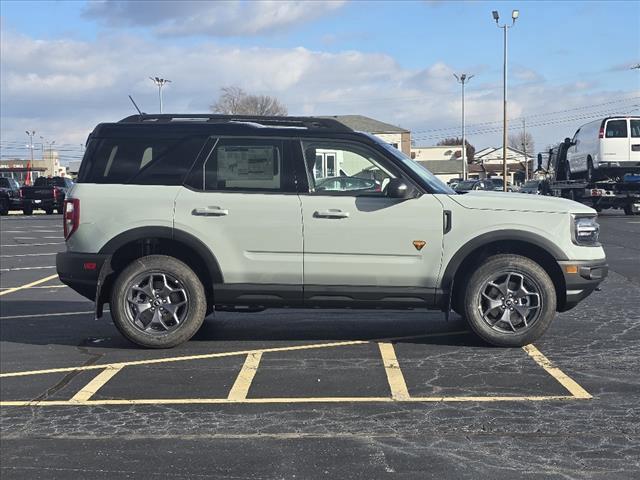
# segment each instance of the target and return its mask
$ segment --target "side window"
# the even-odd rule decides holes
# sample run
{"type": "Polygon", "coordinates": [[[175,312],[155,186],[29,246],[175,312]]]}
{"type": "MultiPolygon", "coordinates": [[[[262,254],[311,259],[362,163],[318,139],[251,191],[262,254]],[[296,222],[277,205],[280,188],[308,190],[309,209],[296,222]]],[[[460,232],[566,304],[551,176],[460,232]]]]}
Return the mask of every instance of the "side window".
{"type": "MultiPolygon", "coordinates": [[[[211,153],[205,160],[202,169],[204,175],[203,188],[207,191],[245,191],[268,192],[286,192],[295,191],[294,175],[286,160],[283,142],[279,140],[246,139],[238,138],[236,139],[220,139],[211,153]]],[[[189,184],[194,185],[190,180],[189,184]]]]}
{"type": "Polygon", "coordinates": [[[309,140],[302,143],[303,152],[310,186],[310,191],[317,194],[359,196],[366,195],[383,196],[389,180],[398,176],[395,170],[383,156],[365,146],[343,142],[324,140],[309,140]]]}
{"type": "Polygon", "coordinates": [[[108,183],[162,185],[181,185],[186,174],[190,169],[205,141],[205,137],[201,136],[183,138],[133,138],[117,137],[91,140],[98,142],[92,145],[90,157],[83,160],[79,181],[87,183],[108,183]]]}
{"type": "Polygon", "coordinates": [[[605,136],[607,138],[628,138],[627,127],[627,123],[626,119],[622,120],[611,120],[607,122],[605,136]]]}
{"type": "Polygon", "coordinates": [[[634,119],[630,120],[631,132],[631,137],[636,138],[640,138],[640,120],[632,120],[634,119]]]}

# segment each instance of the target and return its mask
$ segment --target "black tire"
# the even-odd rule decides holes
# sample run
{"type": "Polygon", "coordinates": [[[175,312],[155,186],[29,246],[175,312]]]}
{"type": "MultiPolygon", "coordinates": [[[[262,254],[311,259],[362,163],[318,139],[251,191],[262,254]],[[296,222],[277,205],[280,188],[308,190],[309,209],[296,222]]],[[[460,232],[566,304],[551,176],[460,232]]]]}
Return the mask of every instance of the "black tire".
{"type": "MultiPolygon", "coordinates": [[[[150,348],[171,348],[188,341],[200,328],[206,315],[207,303],[204,288],[197,275],[184,263],[173,257],[162,255],[151,255],[135,260],[120,273],[114,283],[110,301],[111,315],[115,325],[118,329],[127,339],[140,346],[150,348]],[[157,332],[147,332],[135,324],[132,318],[132,308],[127,300],[127,296],[136,280],[147,273],[157,275],[165,274],[179,281],[186,297],[186,311],[185,316],[172,330],[157,332]]],[[[155,306],[161,311],[161,306],[155,306]]]]}
{"type": "MultiPolygon", "coordinates": [[[[510,254],[500,254],[488,258],[470,277],[465,290],[464,301],[465,316],[472,330],[487,343],[502,347],[520,347],[536,341],[547,329],[555,316],[556,310],[556,292],[553,282],[547,273],[540,265],[526,257],[510,254]],[[481,309],[486,301],[483,296],[487,288],[492,288],[488,283],[494,278],[499,278],[510,273],[516,278],[521,277],[524,286],[525,278],[528,283],[527,287],[538,293],[538,309],[528,309],[525,317],[529,316],[528,321],[529,325],[516,328],[512,327],[514,331],[506,331],[499,328],[502,324],[500,320],[494,323],[493,328],[485,318],[488,312],[511,315],[508,311],[514,308],[504,307],[506,301],[502,301],[502,306],[486,309],[483,316],[481,309]],[[529,317],[530,311],[534,314],[529,317]]],[[[511,277],[505,277],[507,288],[511,277]]],[[[515,305],[507,298],[508,305],[515,305]]],[[[512,313],[517,322],[518,314],[512,313]]],[[[528,304],[518,305],[521,309],[528,304]]],[[[495,301],[500,302],[500,296],[495,301]]],[[[498,288],[494,291],[500,292],[498,288]]]]}
{"type": "Polygon", "coordinates": [[[630,215],[628,216],[637,215],[633,212],[632,205],[628,204],[623,207],[623,208],[625,215],[630,215]]]}
{"type": "Polygon", "coordinates": [[[45,208],[45,213],[48,215],[52,215],[53,213],[53,208],[47,208],[46,210],[45,208]]]}
{"type": "Polygon", "coordinates": [[[587,170],[585,176],[587,183],[592,183],[594,180],[594,171],[593,162],[591,158],[592,157],[588,157],[587,162],[587,170]]]}
{"type": "Polygon", "coordinates": [[[8,215],[9,211],[9,204],[7,200],[5,199],[1,199],[0,202],[0,215],[8,215]]]}
{"type": "Polygon", "coordinates": [[[23,214],[26,215],[32,215],[33,213],[33,209],[31,208],[23,208],[23,214]]]}

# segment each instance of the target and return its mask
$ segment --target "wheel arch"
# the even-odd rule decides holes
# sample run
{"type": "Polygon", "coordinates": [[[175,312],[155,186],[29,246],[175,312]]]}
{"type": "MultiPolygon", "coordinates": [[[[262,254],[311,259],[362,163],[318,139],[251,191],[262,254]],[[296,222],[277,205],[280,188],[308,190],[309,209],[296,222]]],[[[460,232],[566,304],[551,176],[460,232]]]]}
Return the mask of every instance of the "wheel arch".
{"type": "Polygon", "coordinates": [[[208,311],[213,310],[213,285],[217,283],[223,283],[223,277],[218,260],[208,247],[196,237],[184,231],[160,226],[138,227],[124,232],[111,239],[98,252],[109,256],[109,260],[103,267],[96,297],[96,311],[101,314],[102,306],[109,301],[113,283],[119,272],[123,269],[132,261],[143,256],[154,254],[161,254],[171,256],[180,260],[189,266],[201,280],[207,297],[208,311]]]}
{"type": "Polygon", "coordinates": [[[503,230],[496,232],[491,232],[478,236],[461,247],[453,256],[445,268],[440,282],[442,291],[447,292],[451,299],[451,304],[455,306],[461,299],[460,293],[464,291],[465,280],[473,269],[485,259],[492,255],[503,253],[517,254],[529,258],[542,266],[552,279],[556,292],[558,310],[562,312],[566,299],[566,284],[558,261],[567,259],[563,251],[554,244],[542,236],[528,232],[516,230],[503,230]]]}

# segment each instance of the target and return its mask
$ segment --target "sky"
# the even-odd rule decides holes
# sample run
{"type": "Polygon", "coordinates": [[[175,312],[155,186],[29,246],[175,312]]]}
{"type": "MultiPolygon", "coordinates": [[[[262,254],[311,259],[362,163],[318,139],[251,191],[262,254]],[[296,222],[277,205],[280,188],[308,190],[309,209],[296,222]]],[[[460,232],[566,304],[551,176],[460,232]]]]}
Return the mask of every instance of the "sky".
{"type": "Polygon", "coordinates": [[[81,156],[81,145],[96,124],[120,119],[135,112],[127,96],[131,94],[144,112],[159,112],[157,89],[148,76],[159,76],[173,81],[164,88],[164,111],[172,113],[207,113],[224,86],[238,86],[250,93],[272,95],[286,105],[290,115],[323,115],[360,114],[410,129],[416,146],[434,145],[445,138],[461,134],[461,89],[453,73],[475,75],[466,86],[467,139],[478,149],[502,144],[503,31],[492,21],[491,10],[500,11],[500,24],[511,24],[511,10],[518,9],[521,15],[508,32],[508,112],[511,134],[522,129],[524,121],[538,151],[571,135],[583,123],[610,114],[640,114],[640,69],[630,69],[640,63],[640,2],[634,1],[347,1],[144,1],[0,1],[0,6],[0,159],[29,156],[27,130],[36,132],[34,143],[54,142],[64,162],[81,156]]]}

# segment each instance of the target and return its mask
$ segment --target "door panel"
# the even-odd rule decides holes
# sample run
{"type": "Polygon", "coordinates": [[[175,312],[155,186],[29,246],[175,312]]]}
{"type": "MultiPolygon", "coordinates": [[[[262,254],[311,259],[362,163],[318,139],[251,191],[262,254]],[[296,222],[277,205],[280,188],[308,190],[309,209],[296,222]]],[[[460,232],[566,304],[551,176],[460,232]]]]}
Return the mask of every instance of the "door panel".
{"type": "MultiPolygon", "coordinates": [[[[226,288],[235,289],[229,284],[254,284],[258,285],[277,284],[293,284],[302,298],[302,222],[300,201],[295,188],[295,173],[291,158],[291,142],[277,139],[243,138],[216,138],[215,145],[198,159],[187,179],[187,187],[181,188],[175,202],[174,228],[196,235],[212,252],[218,261],[226,288]]],[[[246,291],[259,296],[262,291],[254,286],[247,286],[246,291]]]]}
{"type": "Polygon", "coordinates": [[[443,225],[443,210],[439,201],[432,195],[426,194],[418,198],[403,200],[384,197],[362,196],[328,196],[312,194],[301,196],[304,225],[304,278],[305,288],[309,285],[339,285],[393,287],[435,287],[441,260],[443,225]],[[426,241],[423,248],[418,251],[413,241],[426,241]]]}
{"type": "Polygon", "coordinates": [[[624,162],[629,160],[630,144],[629,132],[627,119],[615,119],[613,120],[608,120],[605,127],[605,137],[602,141],[602,162],[624,162]]]}

